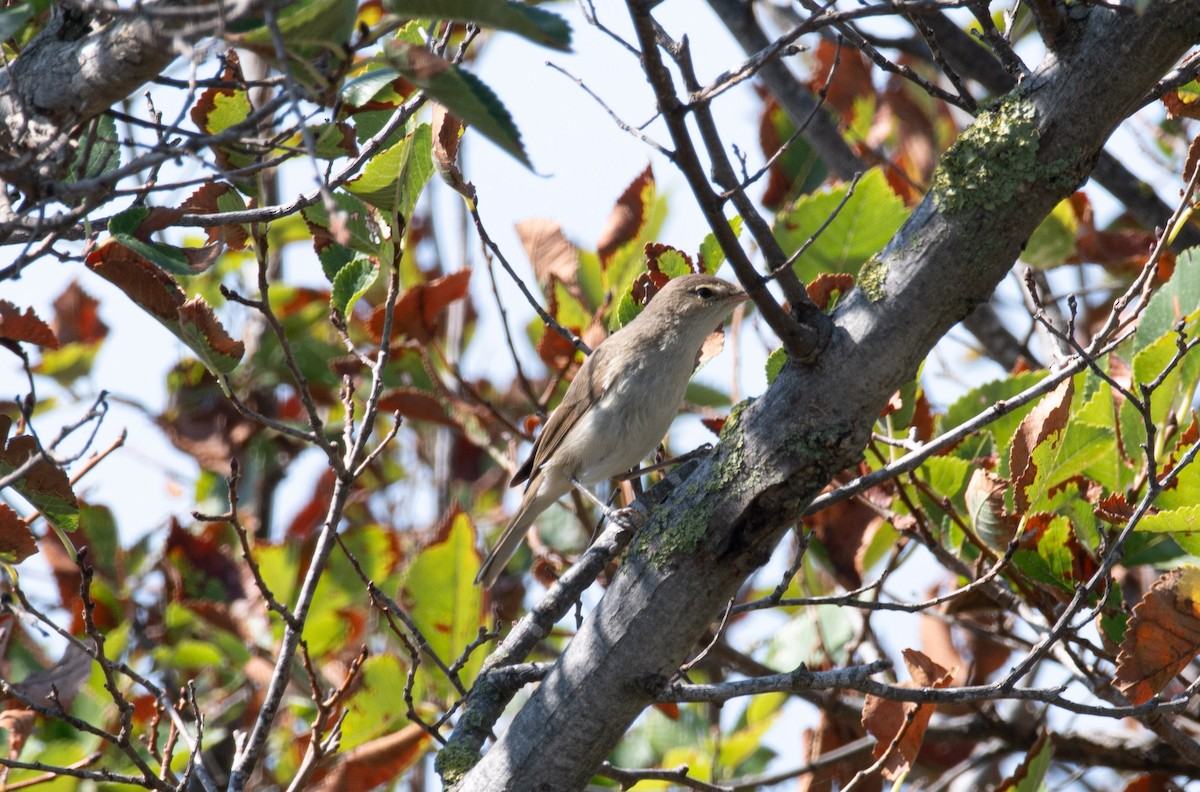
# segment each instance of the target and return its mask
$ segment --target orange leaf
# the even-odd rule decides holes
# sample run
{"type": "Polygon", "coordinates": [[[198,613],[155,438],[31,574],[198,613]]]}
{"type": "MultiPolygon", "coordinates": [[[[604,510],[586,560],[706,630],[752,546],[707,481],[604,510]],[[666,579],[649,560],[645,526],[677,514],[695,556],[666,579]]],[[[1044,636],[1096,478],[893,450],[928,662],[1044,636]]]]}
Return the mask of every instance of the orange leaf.
{"type": "Polygon", "coordinates": [[[823,311],[829,310],[831,299],[835,294],[842,295],[847,294],[854,284],[854,276],[850,273],[822,273],[806,286],[806,290],[810,298],[823,311]]]}
{"type": "Polygon", "coordinates": [[[652,168],[648,165],[644,171],[635,178],[621,195],[607,221],[597,243],[597,248],[602,264],[606,265],[616,251],[623,245],[635,239],[646,218],[646,207],[655,184],[652,168]]]}
{"type": "Polygon", "coordinates": [[[23,313],[16,305],[0,299],[0,339],[29,343],[53,349],[59,348],[59,342],[51,328],[34,313],[32,308],[26,308],[23,313]]]}
{"type": "MultiPolygon", "coordinates": [[[[925,730],[937,705],[891,701],[869,694],[864,704],[862,719],[863,727],[878,740],[873,752],[877,760],[882,758],[896,742],[895,749],[890,751],[882,772],[885,778],[894,779],[907,772],[914,762],[923,741],[925,730]],[[911,723],[905,724],[911,717],[911,723]]],[[[903,687],[923,687],[944,688],[950,685],[952,674],[916,650],[905,649],[903,655],[912,679],[912,683],[905,683],[903,687]]]]}
{"type": "MultiPolygon", "coordinates": [[[[438,315],[453,302],[466,296],[471,273],[471,269],[463,269],[452,274],[410,287],[396,300],[392,331],[393,340],[399,336],[406,336],[418,342],[425,343],[433,339],[439,330],[438,315]]],[[[374,339],[382,341],[385,306],[379,306],[373,312],[368,322],[368,330],[374,339]]]]}
{"type": "Polygon", "coordinates": [[[1117,660],[1116,686],[1136,705],[1145,702],[1162,691],[1200,652],[1200,567],[1184,565],[1160,577],[1134,608],[1117,660]]]}
{"type": "Polygon", "coordinates": [[[577,351],[573,343],[551,328],[546,328],[537,343],[537,353],[539,357],[551,370],[559,371],[565,368],[574,358],[577,351]]]}
{"type": "Polygon", "coordinates": [[[320,792],[365,792],[392,781],[422,757],[430,740],[429,734],[417,724],[411,724],[397,732],[370,741],[342,754],[336,754],[333,758],[333,766],[327,771],[318,770],[314,775],[315,784],[309,788],[320,792]]]}

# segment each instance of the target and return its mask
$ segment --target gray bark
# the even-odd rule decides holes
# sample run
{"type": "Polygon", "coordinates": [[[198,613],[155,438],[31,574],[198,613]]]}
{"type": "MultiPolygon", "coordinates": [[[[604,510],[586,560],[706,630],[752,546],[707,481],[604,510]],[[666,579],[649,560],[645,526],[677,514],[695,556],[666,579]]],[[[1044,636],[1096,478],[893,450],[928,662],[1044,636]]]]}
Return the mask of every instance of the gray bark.
{"type": "MultiPolygon", "coordinates": [[[[1009,270],[1024,242],[1048,212],[1087,177],[1108,136],[1200,36],[1200,0],[1161,0],[1139,16],[1092,6],[1084,19],[1068,20],[1055,50],[1016,94],[1035,108],[1038,177],[1024,182],[1014,194],[996,198],[991,210],[973,202],[944,210],[929,195],[879,257],[876,302],[857,289],[835,314],[834,338],[813,367],[787,364],[767,392],[731,417],[716,451],[651,514],[644,529],[633,540],[618,576],[539,688],[463,782],[462,790],[579,790],[683,661],[744,580],[767,559],[782,533],[834,474],[857,461],[876,417],[893,391],[914,375],[921,360],[946,331],[987,297],[1009,270]]],[[[972,188],[998,196],[999,185],[975,183],[972,188]]]]}

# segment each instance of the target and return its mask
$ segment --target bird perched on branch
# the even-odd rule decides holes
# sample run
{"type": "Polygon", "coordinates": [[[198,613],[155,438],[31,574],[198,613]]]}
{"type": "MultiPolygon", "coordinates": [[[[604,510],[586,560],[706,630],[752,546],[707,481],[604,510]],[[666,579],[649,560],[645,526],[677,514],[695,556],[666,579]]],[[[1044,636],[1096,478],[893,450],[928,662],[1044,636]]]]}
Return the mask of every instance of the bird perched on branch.
{"type": "Polygon", "coordinates": [[[519,547],[534,520],[575,485],[586,486],[626,473],[648,455],[665,435],[680,406],[705,339],[719,327],[733,307],[748,298],[739,286],[711,275],[691,274],[670,279],[633,320],[602,342],[584,362],[534,444],[529,457],[513,477],[510,487],[526,482],[523,500],[477,575],[476,582],[490,588],[519,547]]]}

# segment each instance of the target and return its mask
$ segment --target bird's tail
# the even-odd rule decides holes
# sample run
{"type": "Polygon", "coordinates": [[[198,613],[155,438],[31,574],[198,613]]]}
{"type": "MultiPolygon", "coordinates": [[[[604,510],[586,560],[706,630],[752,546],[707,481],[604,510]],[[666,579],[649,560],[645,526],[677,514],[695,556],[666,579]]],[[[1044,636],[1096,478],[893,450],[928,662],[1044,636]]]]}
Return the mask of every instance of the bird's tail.
{"type": "Polygon", "coordinates": [[[481,567],[474,581],[488,589],[493,586],[496,580],[518,550],[534,520],[547,508],[556,501],[562,493],[538,493],[537,481],[531,486],[526,492],[521,504],[481,567]]]}

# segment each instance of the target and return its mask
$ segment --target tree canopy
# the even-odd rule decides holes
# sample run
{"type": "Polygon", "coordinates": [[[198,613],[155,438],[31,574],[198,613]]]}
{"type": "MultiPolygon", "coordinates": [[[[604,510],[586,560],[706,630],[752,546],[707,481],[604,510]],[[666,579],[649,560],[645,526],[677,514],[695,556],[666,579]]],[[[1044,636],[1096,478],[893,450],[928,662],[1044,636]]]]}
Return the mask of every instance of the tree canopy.
{"type": "Polygon", "coordinates": [[[1200,684],[1200,421],[1196,412],[1200,310],[1200,1],[986,3],[964,0],[853,3],[629,0],[621,7],[489,0],[325,0],[112,4],[23,0],[0,12],[5,65],[0,72],[0,343],[6,357],[0,406],[0,774],[8,788],[322,789],[849,788],[890,785],[1166,789],[1200,779],[1195,693],[1200,684]],[[490,592],[473,584],[483,553],[516,508],[507,484],[589,351],[631,320],[667,280],[695,271],[739,281],[751,299],[706,346],[681,412],[700,418],[670,437],[642,473],[612,484],[608,513],[579,491],[548,512],[490,592]],[[489,52],[511,44],[539,55],[608,125],[561,117],[590,161],[554,179],[609,214],[585,241],[560,216],[528,214],[482,163],[501,160],[542,181],[531,129],[562,111],[547,100],[513,107],[533,81],[489,52]],[[645,155],[605,196],[582,178],[618,138],[645,155]],[[581,78],[555,60],[570,56],[605,64],[581,78]],[[166,348],[166,374],[141,386],[150,357],[166,348]],[[724,30],[729,46],[699,44],[703,26],[724,30]],[[160,488],[187,506],[161,508],[160,488]]]}

